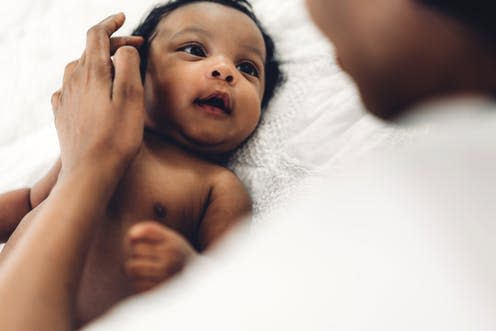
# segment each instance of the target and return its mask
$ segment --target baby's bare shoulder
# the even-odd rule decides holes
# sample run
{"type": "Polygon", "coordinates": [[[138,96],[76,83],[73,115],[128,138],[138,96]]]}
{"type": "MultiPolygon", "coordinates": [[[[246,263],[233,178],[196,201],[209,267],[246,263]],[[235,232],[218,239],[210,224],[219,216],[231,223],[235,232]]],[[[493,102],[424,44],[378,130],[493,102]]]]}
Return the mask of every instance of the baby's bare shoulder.
{"type": "Polygon", "coordinates": [[[227,189],[246,192],[246,188],[245,187],[237,175],[229,169],[224,167],[218,166],[214,166],[211,170],[209,175],[209,179],[213,188],[222,189],[227,189]]]}
{"type": "Polygon", "coordinates": [[[217,169],[212,175],[212,186],[209,196],[209,203],[200,226],[199,239],[199,247],[203,249],[207,248],[229,229],[235,224],[247,218],[251,214],[252,208],[252,201],[246,189],[239,178],[235,174],[229,170],[225,169],[217,169]]]}

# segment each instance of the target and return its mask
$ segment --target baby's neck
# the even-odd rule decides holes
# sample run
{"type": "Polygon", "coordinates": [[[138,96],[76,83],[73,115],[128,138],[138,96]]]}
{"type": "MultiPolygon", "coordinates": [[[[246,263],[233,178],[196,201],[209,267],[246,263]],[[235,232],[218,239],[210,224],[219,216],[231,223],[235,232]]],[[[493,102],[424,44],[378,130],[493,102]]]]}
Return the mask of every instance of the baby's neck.
{"type": "Polygon", "coordinates": [[[214,164],[224,166],[227,161],[227,156],[223,155],[214,155],[206,153],[200,153],[192,150],[184,146],[167,136],[161,134],[157,132],[152,129],[145,127],[144,134],[144,143],[150,150],[155,151],[160,151],[176,155],[185,157],[198,159],[214,164]]]}

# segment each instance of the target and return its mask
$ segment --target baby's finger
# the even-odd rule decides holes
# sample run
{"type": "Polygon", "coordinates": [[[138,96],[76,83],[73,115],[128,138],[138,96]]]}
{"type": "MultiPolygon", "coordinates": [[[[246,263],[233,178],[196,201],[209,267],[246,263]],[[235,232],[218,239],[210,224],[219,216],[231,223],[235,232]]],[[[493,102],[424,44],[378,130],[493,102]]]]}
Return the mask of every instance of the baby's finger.
{"type": "Polygon", "coordinates": [[[117,102],[128,105],[133,109],[140,109],[143,103],[143,86],[140,73],[140,58],[136,48],[128,46],[123,46],[117,50],[114,59],[114,66],[115,74],[112,95],[112,99],[117,102]]]}
{"type": "Polygon", "coordinates": [[[141,242],[153,243],[157,242],[161,242],[168,239],[171,235],[172,230],[167,228],[163,225],[154,221],[141,221],[132,226],[129,231],[128,234],[129,241],[132,243],[141,242]]]}
{"type": "Polygon", "coordinates": [[[144,292],[150,290],[156,286],[158,282],[153,280],[144,280],[140,279],[133,282],[134,289],[139,293],[144,292]]]}
{"type": "Polygon", "coordinates": [[[154,280],[158,281],[166,279],[176,274],[185,268],[185,260],[178,261],[158,260],[158,261],[136,258],[135,260],[134,258],[126,261],[125,265],[125,269],[128,276],[132,279],[143,279],[154,280]]]}
{"type": "Polygon", "coordinates": [[[152,260],[156,260],[158,256],[161,256],[162,254],[163,247],[156,247],[160,244],[141,241],[139,242],[134,242],[130,248],[130,252],[129,254],[131,258],[139,258],[152,260]]]}
{"type": "Polygon", "coordinates": [[[121,47],[126,46],[130,46],[138,48],[139,47],[143,44],[144,40],[141,36],[122,36],[118,37],[112,37],[110,40],[110,55],[114,55],[117,50],[121,47]]]}
{"type": "Polygon", "coordinates": [[[160,264],[154,261],[143,259],[131,259],[125,262],[125,266],[126,274],[132,279],[146,279],[155,281],[159,281],[163,279],[165,275],[163,268],[160,264]]]}
{"type": "Polygon", "coordinates": [[[125,15],[122,13],[110,16],[88,30],[87,35],[87,40],[85,52],[82,58],[83,62],[91,67],[95,66],[96,67],[106,66],[110,57],[110,36],[122,26],[125,20],[125,15]]]}

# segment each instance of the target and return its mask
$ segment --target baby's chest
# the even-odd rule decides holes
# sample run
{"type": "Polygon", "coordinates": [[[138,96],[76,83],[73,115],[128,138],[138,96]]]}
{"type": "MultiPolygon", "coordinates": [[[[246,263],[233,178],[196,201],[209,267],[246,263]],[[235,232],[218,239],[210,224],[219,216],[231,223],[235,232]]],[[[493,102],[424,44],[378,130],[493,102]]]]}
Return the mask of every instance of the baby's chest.
{"type": "Polygon", "coordinates": [[[207,179],[194,169],[180,167],[146,159],[138,159],[131,166],[119,185],[108,208],[108,214],[111,219],[121,222],[125,226],[129,226],[139,221],[152,220],[159,222],[175,230],[192,240],[196,237],[196,231],[201,220],[203,212],[207,205],[210,188],[207,179]]]}

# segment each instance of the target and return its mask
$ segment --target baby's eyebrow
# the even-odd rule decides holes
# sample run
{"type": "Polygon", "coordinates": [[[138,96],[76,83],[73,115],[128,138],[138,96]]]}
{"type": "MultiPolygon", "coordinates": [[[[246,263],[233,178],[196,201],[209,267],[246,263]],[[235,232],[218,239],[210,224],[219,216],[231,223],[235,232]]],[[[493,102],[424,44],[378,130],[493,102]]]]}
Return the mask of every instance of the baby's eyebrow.
{"type": "Polygon", "coordinates": [[[173,38],[177,38],[187,34],[193,33],[205,35],[207,37],[212,37],[212,33],[200,27],[194,26],[190,26],[176,33],[171,37],[173,38]]]}
{"type": "Polygon", "coordinates": [[[242,48],[251,53],[259,57],[262,63],[265,64],[265,52],[263,51],[259,48],[248,44],[243,44],[245,45],[241,45],[242,48]]]}

